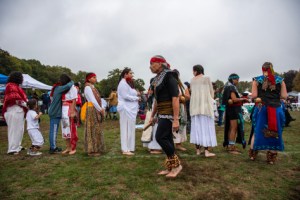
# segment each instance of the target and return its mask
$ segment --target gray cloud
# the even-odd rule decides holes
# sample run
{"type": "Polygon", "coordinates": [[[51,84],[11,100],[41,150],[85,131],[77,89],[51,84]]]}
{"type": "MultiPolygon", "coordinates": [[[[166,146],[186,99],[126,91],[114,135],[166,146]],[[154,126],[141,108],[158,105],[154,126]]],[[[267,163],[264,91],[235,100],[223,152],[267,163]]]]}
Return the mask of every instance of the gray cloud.
{"type": "Polygon", "coordinates": [[[152,75],[149,69],[149,60],[151,56],[158,54],[163,55],[173,67],[180,70],[183,81],[190,80],[192,76],[192,66],[196,64],[203,64],[206,73],[214,80],[219,79],[225,81],[228,75],[233,72],[238,73],[242,80],[249,80],[254,76],[261,73],[260,67],[264,61],[272,61],[276,71],[283,72],[292,69],[299,70],[300,59],[299,55],[300,49],[300,27],[299,0],[267,0],[263,1],[259,0],[249,1],[231,0],[223,1],[219,0],[207,1],[154,0],[150,1],[142,0],[113,0],[109,1],[99,0],[92,1],[74,0],[20,0],[16,1],[0,0],[0,47],[20,58],[41,60],[42,64],[67,66],[75,72],[79,70],[96,72],[99,78],[105,78],[110,70],[127,66],[132,67],[136,77],[144,79],[147,84],[152,75]]]}

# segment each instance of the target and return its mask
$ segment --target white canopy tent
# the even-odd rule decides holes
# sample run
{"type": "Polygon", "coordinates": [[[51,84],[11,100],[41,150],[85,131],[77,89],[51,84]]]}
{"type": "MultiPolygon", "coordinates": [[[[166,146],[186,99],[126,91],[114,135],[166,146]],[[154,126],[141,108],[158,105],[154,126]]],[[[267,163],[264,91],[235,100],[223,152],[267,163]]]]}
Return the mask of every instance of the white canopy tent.
{"type": "Polygon", "coordinates": [[[30,76],[31,75],[25,74],[23,74],[23,82],[21,86],[23,88],[31,88],[45,90],[51,90],[52,86],[47,85],[39,81],[38,81],[30,76]]]}

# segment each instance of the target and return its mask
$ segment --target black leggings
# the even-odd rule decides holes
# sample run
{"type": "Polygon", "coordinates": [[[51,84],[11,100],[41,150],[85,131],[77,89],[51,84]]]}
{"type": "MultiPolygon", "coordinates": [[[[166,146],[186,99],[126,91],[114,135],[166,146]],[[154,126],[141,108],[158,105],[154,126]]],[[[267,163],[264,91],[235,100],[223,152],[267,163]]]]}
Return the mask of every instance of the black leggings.
{"type": "Polygon", "coordinates": [[[168,157],[172,157],[175,153],[175,149],[173,139],[172,126],[172,122],[168,119],[159,119],[156,134],[156,139],[159,144],[168,157]]]}

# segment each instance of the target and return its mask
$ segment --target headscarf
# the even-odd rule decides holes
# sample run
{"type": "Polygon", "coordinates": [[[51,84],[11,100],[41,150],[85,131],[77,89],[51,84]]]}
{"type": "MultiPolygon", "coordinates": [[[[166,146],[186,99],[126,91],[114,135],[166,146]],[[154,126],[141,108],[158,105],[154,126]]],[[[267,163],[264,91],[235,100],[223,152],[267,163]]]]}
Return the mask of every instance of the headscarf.
{"type": "Polygon", "coordinates": [[[228,77],[228,81],[231,81],[235,79],[239,79],[240,77],[236,74],[232,73],[234,74],[232,74],[228,77]]]}

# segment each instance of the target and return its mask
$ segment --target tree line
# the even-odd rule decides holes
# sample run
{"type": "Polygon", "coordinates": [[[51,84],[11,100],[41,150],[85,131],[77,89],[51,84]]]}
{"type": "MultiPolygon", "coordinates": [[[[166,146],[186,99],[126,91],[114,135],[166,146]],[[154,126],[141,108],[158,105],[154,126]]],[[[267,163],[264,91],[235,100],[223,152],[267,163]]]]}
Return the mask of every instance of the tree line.
{"type": "MultiPolygon", "coordinates": [[[[69,75],[75,82],[80,82],[83,86],[85,79],[85,77],[88,72],[84,71],[78,71],[77,73],[73,73],[70,68],[62,66],[57,66],[43,65],[40,61],[33,59],[20,59],[14,56],[10,55],[10,53],[4,50],[0,49],[0,73],[6,75],[13,71],[19,71],[25,74],[28,74],[34,78],[46,84],[51,85],[57,82],[61,74],[65,73],[69,75]]],[[[100,80],[96,85],[97,89],[101,90],[101,96],[107,97],[110,93],[111,89],[116,89],[118,84],[120,75],[123,69],[124,68],[116,68],[108,72],[107,78],[100,80]]],[[[289,92],[294,90],[300,92],[300,71],[294,70],[290,70],[281,74],[277,74],[284,78],[287,87],[287,91],[289,92]]],[[[240,81],[237,87],[240,92],[251,91],[251,81],[240,81]]],[[[137,89],[141,91],[145,91],[145,84],[144,80],[137,78],[134,83],[137,89]]],[[[220,88],[224,86],[224,82],[219,80],[214,81],[215,88],[220,88]]]]}
{"type": "MultiPolygon", "coordinates": [[[[77,73],[73,73],[68,67],[61,66],[57,66],[43,65],[40,61],[33,59],[20,59],[14,56],[10,55],[10,53],[0,48],[0,73],[5,75],[9,75],[13,71],[19,71],[24,74],[28,74],[39,81],[49,85],[52,85],[57,82],[61,74],[65,73],[69,75],[74,82],[79,82],[83,86],[85,81],[85,77],[88,72],[84,71],[78,71],[77,73]]],[[[120,75],[124,67],[120,68],[116,68],[109,72],[107,78],[100,80],[101,81],[95,84],[96,88],[100,90],[103,97],[109,96],[111,89],[115,88],[116,90],[118,84],[120,75]]],[[[135,87],[141,91],[145,90],[144,86],[145,84],[143,80],[138,78],[134,80],[135,87]]]]}

